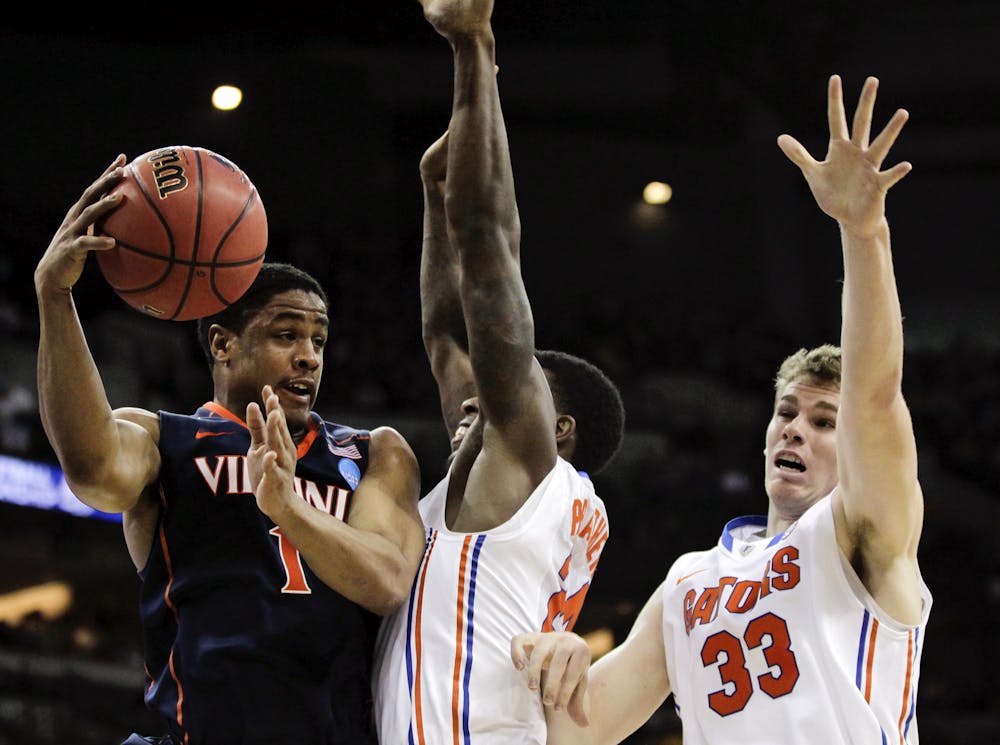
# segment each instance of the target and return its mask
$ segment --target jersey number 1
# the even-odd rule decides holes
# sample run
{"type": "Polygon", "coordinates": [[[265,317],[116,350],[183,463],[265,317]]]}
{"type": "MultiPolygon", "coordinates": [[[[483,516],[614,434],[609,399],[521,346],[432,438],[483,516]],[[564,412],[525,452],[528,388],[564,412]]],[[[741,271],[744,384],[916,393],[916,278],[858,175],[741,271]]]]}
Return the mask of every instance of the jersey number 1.
{"type": "MultiPolygon", "coordinates": [[[[707,695],[709,707],[722,717],[744,710],[754,690],[753,680],[746,666],[746,659],[740,639],[727,631],[720,631],[708,637],[701,650],[701,660],[706,667],[717,663],[722,682],[734,686],[731,693],[724,688],[707,695]]],[[[791,692],[800,676],[784,619],[772,613],[767,613],[749,622],[743,636],[743,641],[749,650],[761,647],[766,637],[770,637],[770,644],[763,649],[764,660],[770,668],[777,668],[776,672],[771,670],[756,677],[760,689],[772,698],[777,698],[791,692]]]]}
{"type": "Polygon", "coordinates": [[[278,540],[279,553],[286,576],[286,584],[281,588],[281,593],[304,594],[310,594],[311,590],[307,581],[299,552],[292,543],[283,533],[280,527],[276,526],[270,530],[270,534],[276,536],[278,540]]]}

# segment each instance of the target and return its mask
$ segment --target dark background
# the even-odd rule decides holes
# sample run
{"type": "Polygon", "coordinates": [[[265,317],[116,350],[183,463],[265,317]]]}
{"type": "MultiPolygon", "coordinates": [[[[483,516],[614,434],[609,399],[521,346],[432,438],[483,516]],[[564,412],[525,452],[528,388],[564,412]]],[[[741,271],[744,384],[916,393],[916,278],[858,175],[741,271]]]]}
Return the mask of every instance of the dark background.
{"type": "MultiPolygon", "coordinates": [[[[901,106],[912,116],[888,161],[910,160],[915,169],[887,199],[907,343],[904,385],[918,437],[927,510],[920,565],[935,597],[919,688],[922,738],[927,743],[986,743],[1000,739],[1000,696],[991,677],[999,662],[1000,570],[992,544],[1000,499],[1000,361],[995,284],[1000,170],[1000,4],[993,2],[854,4],[751,2],[516,2],[500,2],[494,13],[502,91],[523,228],[522,261],[541,347],[565,349],[598,362],[622,388],[630,417],[625,447],[596,482],[610,512],[611,537],[577,630],[610,627],[619,641],[677,554],[711,545],[730,516],[765,511],[760,458],[775,368],[794,349],[838,339],[841,262],[837,226],[817,210],[799,174],[774,144],[779,133],[792,133],[819,158],[826,146],[825,91],[829,74],[842,74],[850,112],[866,74],[881,78],[876,128],[901,106]],[[663,208],[641,204],[641,188],[653,178],[671,182],[675,198],[663,208]]],[[[452,61],[447,44],[426,25],[417,2],[381,2],[296,12],[249,27],[236,17],[167,9],[146,21],[58,15],[32,27],[0,29],[3,164],[0,168],[0,309],[3,453],[52,463],[32,402],[38,322],[30,273],[70,204],[120,151],[130,158],[166,144],[201,145],[230,157],[251,176],[269,212],[269,259],[294,261],[320,277],[336,308],[319,409],[326,417],[360,426],[394,424],[415,445],[428,487],[441,475],[447,443],[419,336],[420,154],[448,125],[452,61]],[[224,81],[244,88],[244,106],[227,114],[209,108],[210,90],[224,81]]],[[[69,615],[54,621],[32,618],[0,637],[0,743],[51,742],[109,743],[143,726],[134,573],[115,524],[0,504],[0,593],[52,578],[70,582],[77,599],[69,615]]],[[[123,306],[91,264],[75,295],[113,403],[188,411],[210,397],[210,382],[193,340],[193,325],[151,320],[123,306]]],[[[630,743],[674,743],[679,730],[669,702],[630,743]]]]}

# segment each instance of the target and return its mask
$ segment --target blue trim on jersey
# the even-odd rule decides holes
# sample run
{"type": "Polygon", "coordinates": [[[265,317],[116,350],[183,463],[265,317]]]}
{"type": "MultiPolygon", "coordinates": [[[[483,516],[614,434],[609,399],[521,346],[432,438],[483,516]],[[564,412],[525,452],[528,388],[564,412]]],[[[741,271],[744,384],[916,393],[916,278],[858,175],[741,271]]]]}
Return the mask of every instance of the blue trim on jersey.
{"type": "Polygon", "coordinates": [[[862,691],[862,675],[864,656],[865,643],[867,634],[868,623],[870,614],[868,610],[865,610],[862,624],[858,650],[856,674],[856,687],[862,691]]]}
{"type": "Polygon", "coordinates": [[[463,678],[463,732],[465,745],[470,745],[471,741],[469,726],[469,686],[471,677],[472,657],[472,646],[474,627],[474,610],[477,573],[479,554],[487,535],[483,534],[477,537],[471,563],[466,636],[466,663],[463,678]]]}
{"type": "Polygon", "coordinates": [[[770,548],[777,544],[785,535],[787,531],[783,531],[783,532],[775,535],[767,545],[766,548],[770,548]]]}
{"type": "Polygon", "coordinates": [[[730,531],[749,525],[766,528],[767,520],[766,516],[754,515],[749,516],[744,516],[735,518],[726,523],[719,541],[730,553],[733,549],[733,538],[730,531]]]}

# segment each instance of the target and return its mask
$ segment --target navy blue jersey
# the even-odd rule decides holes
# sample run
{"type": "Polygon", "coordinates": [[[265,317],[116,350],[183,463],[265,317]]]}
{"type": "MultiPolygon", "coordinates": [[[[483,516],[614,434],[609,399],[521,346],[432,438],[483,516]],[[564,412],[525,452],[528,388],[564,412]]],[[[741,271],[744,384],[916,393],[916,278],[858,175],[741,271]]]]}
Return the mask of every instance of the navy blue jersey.
{"type": "MultiPolygon", "coordinates": [[[[214,745],[260,743],[325,745],[371,743],[370,660],[377,617],[329,588],[311,571],[292,544],[258,508],[250,487],[245,457],[251,438],[243,420],[210,402],[191,416],[160,412],[161,513],[148,562],[140,574],[142,585],[140,597],[145,663],[149,681],[145,697],[148,706],[166,717],[173,735],[182,743],[214,745]]],[[[325,422],[313,413],[309,433],[298,447],[295,493],[316,507],[346,521],[355,489],[368,464],[369,432],[325,422]]]]}

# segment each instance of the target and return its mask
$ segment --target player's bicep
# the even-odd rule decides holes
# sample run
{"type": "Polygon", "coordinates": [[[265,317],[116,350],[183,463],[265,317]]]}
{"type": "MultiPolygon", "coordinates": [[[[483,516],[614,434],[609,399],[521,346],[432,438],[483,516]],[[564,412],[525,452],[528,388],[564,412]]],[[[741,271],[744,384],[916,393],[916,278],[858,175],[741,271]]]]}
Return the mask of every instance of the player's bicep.
{"type": "Polygon", "coordinates": [[[354,495],[347,521],[350,526],[358,530],[383,537],[399,550],[407,565],[415,566],[423,552],[424,530],[417,506],[420,484],[420,476],[416,458],[408,444],[393,428],[381,427],[372,432],[369,465],[354,495]]]}
{"type": "Polygon", "coordinates": [[[115,513],[124,512],[135,507],[146,487],[155,481],[159,474],[161,459],[158,448],[159,420],[157,415],[140,409],[120,409],[113,412],[116,429],[116,438],[113,456],[95,478],[87,483],[70,483],[70,488],[85,504],[101,511],[115,513]]]}
{"type": "Polygon", "coordinates": [[[523,378],[506,400],[499,402],[487,398],[486,392],[480,387],[480,407],[485,417],[484,443],[498,445],[508,458],[521,465],[537,481],[551,469],[557,453],[556,438],[556,411],[550,388],[544,372],[536,359],[529,360],[530,374],[523,378]]]}
{"type": "Polygon", "coordinates": [[[923,515],[923,501],[917,478],[917,455],[911,417],[901,396],[888,410],[877,415],[864,412],[843,411],[838,421],[838,454],[839,486],[837,498],[841,501],[847,529],[855,533],[863,533],[888,554],[915,551],[915,538],[919,536],[923,515]]]}

